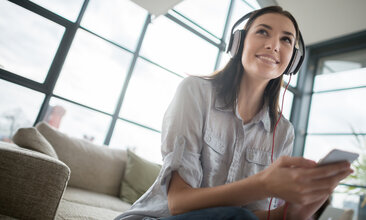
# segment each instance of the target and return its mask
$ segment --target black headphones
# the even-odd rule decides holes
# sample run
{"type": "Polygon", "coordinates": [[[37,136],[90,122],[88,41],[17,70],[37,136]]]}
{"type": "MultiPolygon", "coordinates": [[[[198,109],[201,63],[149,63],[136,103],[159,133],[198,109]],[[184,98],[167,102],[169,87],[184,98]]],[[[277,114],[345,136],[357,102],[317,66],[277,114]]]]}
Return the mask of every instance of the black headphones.
{"type": "MultiPolygon", "coordinates": [[[[237,30],[233,33],[234,29],[245,20],[246,20],[255,12],[250,12],[238,20],[233,26],[231,31],[231,35],[228,47],[226,52],[230,54],[232,58],[236,57],[236,56],[240,51],[243,47],[246,34],[246,30],[240,29],[242,30],[237,30]]],[[[299,37],[298,44],[295,44],[290,62],[284,73],[285,74],[290,74],[295,75],[298,71],[302,64],[305,56],[305,46],[300,30],[299,32],[299,37]]]]}

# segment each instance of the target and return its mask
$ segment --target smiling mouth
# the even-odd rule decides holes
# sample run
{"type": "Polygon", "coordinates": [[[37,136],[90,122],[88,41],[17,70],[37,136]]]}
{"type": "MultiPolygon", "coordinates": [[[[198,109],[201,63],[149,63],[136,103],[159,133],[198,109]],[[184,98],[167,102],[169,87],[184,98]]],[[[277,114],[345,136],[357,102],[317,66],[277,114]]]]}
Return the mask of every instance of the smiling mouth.
{"type": "Polygon", "coordinates": [[[257,58],[262,60],[263,62],[271,64],[279,64],[279,61],[275,60],[276,59],[267,56],[257,55],[256,56],[257,58]]]}

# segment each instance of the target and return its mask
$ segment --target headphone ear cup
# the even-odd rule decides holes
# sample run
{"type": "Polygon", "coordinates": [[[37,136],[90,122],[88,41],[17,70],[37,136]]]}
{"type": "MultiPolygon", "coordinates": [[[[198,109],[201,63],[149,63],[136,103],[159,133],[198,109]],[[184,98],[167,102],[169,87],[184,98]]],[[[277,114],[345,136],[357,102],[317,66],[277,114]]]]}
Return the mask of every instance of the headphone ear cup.
{"type": "Polygon", "coordinates": [[[297,48],[294,48],[293,54],[289,64],[285,72],[286,76],[287,75],[291,74],[294,75],[298,72],[297,71],[301,65],[300,63],[302,56],[302,55],[297,48]]]}
{"type": "Polygon", "coordinates": [[[232,36],[231,47],[229,48],[231,56],[231,57],[235,57],[237,55],[241,48],[244,41],[245,35],[245,31],[243,30],[236,30],[232,36]]]}

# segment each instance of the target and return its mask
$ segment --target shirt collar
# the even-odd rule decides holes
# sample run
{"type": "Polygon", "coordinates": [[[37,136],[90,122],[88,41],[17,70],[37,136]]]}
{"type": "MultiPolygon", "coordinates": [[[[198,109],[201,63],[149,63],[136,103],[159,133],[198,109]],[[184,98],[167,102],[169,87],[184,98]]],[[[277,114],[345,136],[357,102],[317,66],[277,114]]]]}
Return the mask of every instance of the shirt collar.
{"type": "MultiPolygon", "coordinates": [[[[262,123],[264,128],[267,132],[270,132],[271,124],[269,113],[269,109],[268,104],[265,103],[262,108],[253,118],[249,123],[250,124],[255,124],[262,123]]],[[[237,117],[241,120],[242,120],[238,112],[237,104],[236,107],[236,111],[235,113],[237,117]]]]}
{"type": "MultiPolygon", "coordinates": [[[[256,124],[260,122],[262,122],[262,123],[264,127],[267,132],[270,132],[271,124],[269,113],[269,107],[267,102],[266,101],[262,108],[254,117],[251,121],[250,123],[256,124]]],[[[223,98],[216,96],[215,102],[214,103],[215,109],[226,112],[231,111],[232,111],[231,106],[225,106],[225,102],[224,102],[223,98]]],[[[237,111],[237,106],[236,104],[235,111],[236,109],[235,114],[238,118],[242,120],[240,116],[237,111]]]]}

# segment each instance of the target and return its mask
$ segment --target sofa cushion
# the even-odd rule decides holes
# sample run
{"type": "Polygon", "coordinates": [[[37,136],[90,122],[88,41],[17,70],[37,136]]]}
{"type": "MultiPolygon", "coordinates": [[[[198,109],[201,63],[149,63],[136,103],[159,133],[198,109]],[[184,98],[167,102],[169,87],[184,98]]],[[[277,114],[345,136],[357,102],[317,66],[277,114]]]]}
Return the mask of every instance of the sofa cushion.
{"type": "Polygon", "coordinates": [[[43,153],[52,157],[56,159],[58,159],[58,157],[55,151],[51,145],[50,144],[37,129],[36,129],[32,127],[28,128],[21,128],[17,130],[12,139],[13,139],[14,143],[21,147],[28,149],[37,151],[43,153]]]}
{"type": "Polygon", "coordinates": [[[48,124],[42,122],[36,125],[36,127],[39,131],[49,142],[54,148],[60,160],[70,167],[71,173],[69,184],[69,186],[85,189],[118,197],[120,190],[120,186],[124,172],[125,163],[127,159],[127,155],[125,151],[120,149],[113,149],[106,146],[100,146],[85,140],[70,137],[49,126],[48,124]]]}
{"type": "Polygon", "coordinates": [[[73,202],[62,199],[59,208],[57,212],[56,220],[102,220],[106,219],[107,220],[111,220],[121,214],[121,212],[115,211],[109,209],[96,207],[91,206],[75,202],[73,202]]]}
{"type": "Polygon", "coordinates": [[[121,193],[120,195],[122,200],[131,204],[133,203],[144,194],[155,181],[161,169],[161,165],[148,161],[138,156],[131,151],[127,150],[128,157],[125,174],[121,186],[121,193]]]}
{"type": "Polygon", "coordinates": [[[64,194],[63,199],[71,202],[74,202],[95,207],[110,209],[116,211],[123,212],[127,210],[131,207],[131,205],[123,201],[119,198],[117,197],[99,193],[72,187],[67,187],[67,188],[64,194]]]}

